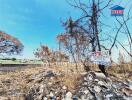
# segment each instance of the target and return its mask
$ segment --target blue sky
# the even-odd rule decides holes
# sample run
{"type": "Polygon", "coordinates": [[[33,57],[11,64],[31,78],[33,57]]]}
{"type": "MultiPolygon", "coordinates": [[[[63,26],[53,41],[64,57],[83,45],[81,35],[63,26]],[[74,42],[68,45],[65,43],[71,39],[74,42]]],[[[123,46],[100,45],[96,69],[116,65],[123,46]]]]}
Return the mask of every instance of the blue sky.
{"type": "MultiPolygon", "coordinates": [[[[63,32],[63,28],[61,25],[61,19],[64,19],[70,15],[73,15],[69,12],[73,12],[70,7],[65,1],[66,0],[55,0],[54,2],[51,0],[0,0],[0,30],[4,31],[7,33],[12,35],[13,36],[18,38],[24,45],[25,46],[23,54],[24,57],[33,57],[33,53],[32,55],[33,50],[39,47],[40,43],[48,45],[52,48],[56,48],[56,35],[62,32],[63,32]]],[[[78,12],[74,12],[75,15],[78,12]]]]}
{"type": "MultiPolygon", "coordinates": [[[[80,17],[79,16],[80,14],[81,13],[76,10],[68,5],[65,0],[0,0],[0,30],[5,32],[13,36],[18,38],[24,45],[24,51],[22,56],[19,57],[24,58],[32,58],[34,57],[33,52],[38,46],[39,48],[40,43],[48,45],[50,48],[55,49],[57,48],[56,42],[56,35],[62,32],[64,32],[64,30],[61,24],[61,21],[59,20],[64,20],[70,16],[71,16],[74,18],[80,17]]],[[[112,22],[113,18],[111,18],[110,13],[110,8],[106,9],[105,13],[110,19],[111,20],[103,19],[104,22],[107,21],[107,23],[112,24],[112,22]]],[[[123,6],[125,6],[130,0],[121,0],[124,1],[120,4],[123,6]]],[[[119,4],[118,0],[112,1],[116,4],[114,5],[119,4]]]]}

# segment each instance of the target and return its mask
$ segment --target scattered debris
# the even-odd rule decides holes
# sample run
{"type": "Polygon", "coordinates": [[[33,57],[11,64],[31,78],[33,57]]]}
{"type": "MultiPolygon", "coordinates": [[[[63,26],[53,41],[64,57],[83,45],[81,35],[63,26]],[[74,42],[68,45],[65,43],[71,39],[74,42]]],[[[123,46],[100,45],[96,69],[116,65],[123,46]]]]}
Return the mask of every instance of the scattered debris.
{"type": "MultiPolygon", "coordinates": [[[[67,87],[68,86],[62,85],[64,84],[56,83],[51,81],[51,76],[54,80],[55,76],[56,78],[57,76],[58,75],[52,72],[47,72],[47,74],[41,75],[37,75],[37,78],[33,80],[36,80],[37,80],[38,76],[42,76],[38,78],[44,78],[44,80],[39,83],[35,83],[29,91],[28,95],[26,96],[25,100],[50,100],[48,99],[57,100],[121,100],[132,99],[132,91],[130,87],[131,86],[128,82],[124,82],[124,83],[120,81],[112,80],[106,77],[102,77],[101,74],[100,74],[96,72],[89,72],[84,75],[82,84],[79,85],[81,86],[76,87],[76,91],[74,93],[70,91],[67,87]]],[[[36,82],[38,81],[34,81],[36,82]]]]}

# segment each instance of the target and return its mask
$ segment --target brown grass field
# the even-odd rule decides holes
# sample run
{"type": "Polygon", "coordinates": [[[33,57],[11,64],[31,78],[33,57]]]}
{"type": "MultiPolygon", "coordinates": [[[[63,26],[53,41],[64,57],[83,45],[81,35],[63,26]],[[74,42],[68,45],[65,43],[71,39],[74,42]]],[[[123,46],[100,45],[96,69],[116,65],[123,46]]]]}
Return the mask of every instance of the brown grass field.
{"type": "MultiPolygon", "coordinates": [[[[11,72],[3,74],[0,75],[0,91],[1,97],[0,95],[0,100],[8,100],[7,98],[11,97],[8,94],[10,91],[15,90],[22,91],[20,92],[24,94],[21,96],[17,97],[15,96],[10,98],[13,98],[10,100],[23,100],[23,96],[25,94],[27,93],[29,88],[33,83],[28,81],[30,80],[30,77],[32,75],[38,74],[45,71],[46,70],[52,70],[59,73],[61,73],[64,75],[61,77],[56,79],[56,81],[58,81],[63,82],[61,83],[69,88],[67,89],[73,90],[73,92],[77,85],[81,83],[80,78],[82,73],[85,72],[85,71],[82,65],[79,65],[78,69],[80,70],[78,71],[76,71],[76,69],[75,64],[67,64],[64,66],[60,66],[53,64],[52,66],[52,63],[50,67],[43,67],[45,66],[39,67],[27,68],[19,71],[11,72]],[[5,98],[6,96],[6,99],[2,99],[5,98]]],[[[132,80],[132,63],[128,63],[128,64],[117,65],[113,65],[112,67],[107,68],[107,71],[110,75],[111,78],[113,75],[116,80],[132,80]]],[[[91,65],[91,70],[99,71],[97,65],[91,65]]]]}

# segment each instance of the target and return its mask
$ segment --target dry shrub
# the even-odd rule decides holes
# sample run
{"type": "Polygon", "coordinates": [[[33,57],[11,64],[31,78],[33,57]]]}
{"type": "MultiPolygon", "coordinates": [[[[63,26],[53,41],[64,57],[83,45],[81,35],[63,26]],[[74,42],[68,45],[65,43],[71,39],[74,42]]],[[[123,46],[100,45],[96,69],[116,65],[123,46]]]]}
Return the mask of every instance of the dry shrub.
{"type": "Polygon", "coordinates": [[[71,75],[65,75],[62,79],[63,84],[68,87],[68,90],[75,90],[77,87],[81,82],[82,81],[78,79],[80,79],[80,75],[78,74],[75,74],[71,75]]]}
{"type": "Polygon", "coordinates": [[[117,65],[118,64],[112,65],[112,66],[108,68],[108,73],[112,75],[116,76],[116,77],[124,80],[130,78],[128,79],[132,80],[132,73],[131,75],[132,71],[132,63],[125,63],[127,64],[123,64],[117,65]]]}
{"type": "MultiPolygon", "coordinates": [[[[6,74],[0,75],[0,80],[2,81],[11,80],[11,82],[10,86],[5,85],[7,84],[2,84],[3,90],[4,88],[5,94],[3,95],[5,95],[11,90],[19,88],[22,93],[26,93],[31,85],[33,84],[32,82],[28,82],[28,79],[29,81],[31,75],[36,74],[38,74],[45,71],[46,70],[53,70],[54,72],[62,74],[62,75],[55,80],[53,81],[57,82],[58,81],[63,85],[67,86],[70,91],[71,89],[72,93],[81,83],[81,73],[85,72],[82,65],[80,63],[79,66],[79,73],[76,69],[75,64],[71,63],[63,65],[55,65],[54,67],[54,63],[50,68],[48,67],[33,67],[27,68],[23,70],[14,72],[11,72],[6,74]]],[[[117,65],[113,65],[107,69],[108,73],[112,76],[112,75],[115,76],[120,79],[127,79],[125,78],[132,80],[132,63],[128,63],[128,64],[117,65]]],[[[91,68],[91,70],[99,71],[99,69],[97,65],[90,64],[91,68]]]]}
{"type": "Polygon", "coordinates": [[[75,65],[70,64],[68,65],[55,67],[55,66],[50,67],[50,69],[51,69],[56,72],[59,73],[63,74],[61,75],[63,76],[58,78],[60,79],[58,79],[63,85],[67,86],[69,90],[75,90],[75,89],[81,82],[80,77],[82,76],[80,74],[85,71],[84,70],[81,65],[81,68],[80,66],[79,72],[77,71],[75,65]]]}
{"type": "MultiPolygon", "coordinates": [[[[27,93],[27,92],[29,88],[30,84],[27,84],[27,81],[29,77],[33,74],[35,74],[39,73],[45,69],[42,67],[36,67],[32,68],[29,66],[31,68],[26,68],[26,69],[13,72],[5,73],[7,74],[0,75],[0,83],[2,84],[2,88],[5,90],[3,92],[5,93],[1,96],[9,97],[8,93],[10,93],[12,91],[18,91],[23,94],[26,93],[27,93]],[[9,85],[6,83],[1,83],[4,81],[8,81],[9,79],[10,83],[9,85]]],[[[13,98],[10,100],[23,100],[22,97],[23,96],[14,96],[9,98],[13,98]]]]}

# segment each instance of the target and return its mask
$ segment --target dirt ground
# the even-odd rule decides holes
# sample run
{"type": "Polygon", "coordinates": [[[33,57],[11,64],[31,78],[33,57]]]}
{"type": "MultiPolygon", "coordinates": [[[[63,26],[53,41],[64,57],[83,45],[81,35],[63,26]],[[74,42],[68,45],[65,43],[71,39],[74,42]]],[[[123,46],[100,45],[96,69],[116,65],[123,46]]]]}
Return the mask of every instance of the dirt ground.
{"type": "MultiPolygon", "coordinates": [[[[52,70],[57,72],[63,74],[63,76],[56,80],[60,81],[71,90],[74,90],[76,86],[80,83],[79,80],[80,79],[82,74],[85,73],[83,66],[80,66],[79,71],[76,71],[76,67],[73,65],[60,66],[58,67],[54,65],[53,67],[53,65],[49,67],[40,67],[28,68],[17,71],[6,73],[1,74],[0,77],[0,100],[23,100],[24,95],[27,94],[28,91],[30,87],[33,83],[31,81],[31,76],[45,71],[48,70],[52,70]]],[[[110,77],[115,76],[113,77],[119,80],[131,80],[132,82],[132,65],[128,64],[125,65],[115,66],[108,68],[107,67],[107,71],[110,75],[110,77]]],[[[98,66],[93,66],[90,68],[95,70],[98,71],[100,70],[96,67],[98,66]]]]}

